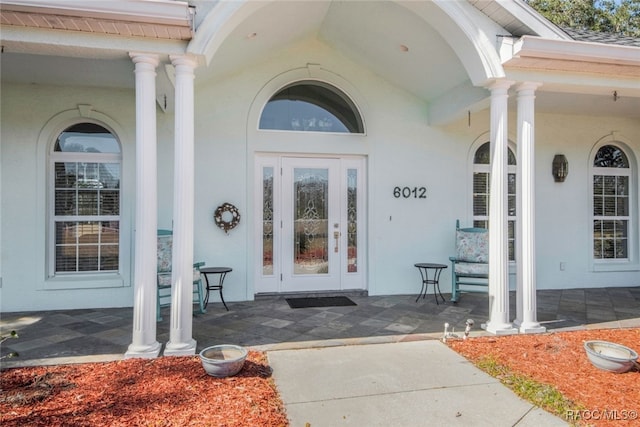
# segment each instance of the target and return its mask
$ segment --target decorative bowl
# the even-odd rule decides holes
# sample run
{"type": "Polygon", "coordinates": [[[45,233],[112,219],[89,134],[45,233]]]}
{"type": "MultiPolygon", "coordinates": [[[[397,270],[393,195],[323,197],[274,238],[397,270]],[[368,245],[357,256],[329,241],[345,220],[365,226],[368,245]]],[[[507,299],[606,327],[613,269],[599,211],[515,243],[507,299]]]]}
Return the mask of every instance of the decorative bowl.
{"type": "Polygon", "coordinates": [[[623,373],[628,371],[635,365],[638,355],[635,351],[622,345],[605,341],[599,341],[586,341],[584,345],[587,355],[591,363],[596,367],[602,370],[618,373],[623,373]]]}
{"type": "Polygon", "coordinates": [[[245,348],[237,345],[223,344],[225,345],[217,345],[208,347],[202,350],[199,354],[203,367],[208,375],[220,378],[236,375],[242,368],[246,359],[248,352],[245,348]]]}

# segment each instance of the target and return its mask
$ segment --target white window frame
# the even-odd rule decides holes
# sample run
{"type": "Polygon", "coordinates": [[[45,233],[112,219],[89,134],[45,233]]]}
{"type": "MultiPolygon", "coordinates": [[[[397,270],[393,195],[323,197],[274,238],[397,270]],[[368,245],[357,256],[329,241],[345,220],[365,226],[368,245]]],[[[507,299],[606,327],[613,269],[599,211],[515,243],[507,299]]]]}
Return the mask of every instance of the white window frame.
{"type": "MultiPolygon", "coordinates": [[[[354,100],[343,90],[334,84],[319,79],[311,78],[306,78],[293,81],[280,88],[266,101],[261,110],[258,118],[257,129],[263,132],[288,132],[299,133],[297,132],[328,134],[348,135],[364,135],[366,131],[363,116],[354,100]],[[347,131],[322,131],[311,129],[307,129],[299,122],[300,128],[290,129],[263,127],[260,124],[267,108],[277,95],[288,88],[296,87],[298,86],[319,86],[331,92],[336,96],[342,99],[346,106],[351,110],[355,117],[357,130],[353,131],[347,128],[347,131]]],[[[314,104],[320,109],[326,109],[318,104],[314,104]]],[[[334,114],[327,110],[329,117],[334,114]]],[[[303,120],[301,115],[298,120],[303,120]]],[[[336,117],[336,120],[340,121],[340,119],[336,117]]]]}
{"type": "Polygon", "coordinates": [[[638,200],[637,175],[636,165],[631,152],[625,145],[618,141],[608,140],[596,145],[589,156],[589,193],[590,198],[589,207],[590,220],[589,225],[589,233],[590,243],[589,257],[594,271],[622,271],[638,269],[638,235],[637,220],[638,216],[637,207],[638,200]],[[594,197],[593,184],[595,175],[610,176],[627,176],[629,184],[628,216],[596,216],[594,210],[594,197]],[[603,219],[610,220],[623,219],[627,221],[627,258],[596,258],[594,254],[595,237],[593,227],[594,221],[603,219]],[[614,168],[598,167],[594,165],[595,156],[602,147],[610,145],[614,146],[623,152],[627,158],[629,168],[614,168]]]}
{"type": "Polygon", "coordinates": [[[124,171],[123,164],[123,147],[116,133],[108,126],[102,123],[91,120],[78,120],[62,128],[54,137],[54,141],[49,145],[48,168],[46,183],[47,205],[47,231],[46,260],[47,289],[65,289],[119,287],[125,286],[122,274],[125,255],[123,240],[123,202],[122,183],[124,171]],[[70,221],[119,221],[119,240],[118,244],[119,252],[118,270],[104,271],[87,271],[56,272],[56,223],[63,219],[55,214],[55,164],[61,162],[114,163],[119,163],[120,177],[119,215],[72,216],[64,217],[70,221]],[[55,142],[61,133],[74,126],[83,123],[92,123],[102,127],[112,135],[119,147],[119,153],[55,152],[55,142]]]}

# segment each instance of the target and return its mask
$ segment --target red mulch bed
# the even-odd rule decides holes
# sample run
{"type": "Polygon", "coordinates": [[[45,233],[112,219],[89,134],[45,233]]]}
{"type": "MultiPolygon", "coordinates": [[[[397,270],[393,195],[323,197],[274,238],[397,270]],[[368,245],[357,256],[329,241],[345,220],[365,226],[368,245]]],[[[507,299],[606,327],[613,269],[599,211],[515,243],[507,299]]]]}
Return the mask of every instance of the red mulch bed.
{"type": "MultiPolygon", "coordinates": [[[[156,359],[132,359],[115,362],[44,367],[14,368],[2,372],[0,380],[0,423],[1,427],[20,426],[187,426],[191,425],[232,426],[287,426],[288,422],[283,404],[275,388],[265,353],[250,351],[243,370],[235,377],[219,379],[206,375],[197,357],[164,357],[156,359]]],[[[473,362],[489,355],[514,372],[556,387],[563,395],[588,412],[582,412],[582,425],[617,426],[640,425],[640,420],[603,420],[605,409],[609,417],[621,418],[640,413],[640,372],[636,370],[621,374],[608,373],[592,366],[583,349],[583,341],[597,339],[616,342],[640,352],[640,328],[596,330],[526,335],[480,337],[447,342],[452,348],[473,362]]]]}
{"type": "Polygon", "coordinates": [[[0,423],[3,427],[18,426],[141,426],[287,426],[288,422],[283,405],[276,391],[265,353],[250,351],[242,371],[237,376],[219,379],[206,375],[198,357],[165,357],[154,359],[131,359],[115,362],[42,367],[16,368],[1,372],[0,423]]]}
{"type": "MultiPolygon", "coordinates": [[[[622,374],[611,373],[594,367],[588,359],[583,346],[584,342],[590,340],[600,340],[612,342],[626,346],[640,353],[640,328],[635,328],[623,329],[591,330],[525,335],[480,337],[448,342],[450,347],[474,363],[489,355],[515,373],[521,374],[542,383],[554,386],[567,398],[576,404],[576,408],[582,407],[585,411],[579,413],[582,417],[579,421],[579,425],[610,426],[640,426],[640,372],[637,368],[622,374]]],[[[559,414],[564,420],[568,414],[559,414]]]]}

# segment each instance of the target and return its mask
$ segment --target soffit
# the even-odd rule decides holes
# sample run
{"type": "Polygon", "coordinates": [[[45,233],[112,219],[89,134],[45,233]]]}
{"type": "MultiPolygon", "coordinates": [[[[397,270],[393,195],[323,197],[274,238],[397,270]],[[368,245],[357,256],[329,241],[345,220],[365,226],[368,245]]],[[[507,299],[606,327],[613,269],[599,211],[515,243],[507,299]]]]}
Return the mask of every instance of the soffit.
{"type": "Polygon", "coordinates": [[[81,3],[17,1],[4,1],[0,8],[0,21],[2,25],[28,28],[37,28],[51,30],[74,31],[88,33],[114,35],[129,37],[144,37],[177,40],[188,40],[192,38],[191,23],[191,15],[185,3],[179,2],[151,4],[146,3],[157,11],[164,7],[166,13],[146,13],[140,8],[131,7],[137,5],[148,7],[142,2],[114,2],[108,7],[99,8],[100,3],[93,4],[89,1],[86,5],[75,7],[81,3]],[[181,3],[186,6],[176,8],[181,3]]]}
{"type": "MultiPolygon", "coordinates": [[[[617,90],[615,86],[602,87],[602,94],[584,93],[567,93],[563,90],[563,86],[551,83],[541,86],[536,92],[535,108],[537,112],[552,114],[585,115],[597,117],[610,117],[640,119],[640,97],[630,96],[625,89],[617,90]]],[[[516,109],[515,100],[511,100],[511,108],[516,109]]]]}
{"type": "Polygon", "coordinates": [[[468,0],[471,4],[490,18],[495,22],[499,24],[512,35],[517,36],[533,33],[532,29],[523,23],[502,7],[496,1],[476,0],[468,0]]]}
{"type": "Polygon", "coordinates": [[[558,39],[569,39],[570,37],[563,31],[538,13],[523,0],[468,0],[468,2],[506,30],[511,35],[517,37],[528,35],[535,35],[543,37],[558,39]]]}

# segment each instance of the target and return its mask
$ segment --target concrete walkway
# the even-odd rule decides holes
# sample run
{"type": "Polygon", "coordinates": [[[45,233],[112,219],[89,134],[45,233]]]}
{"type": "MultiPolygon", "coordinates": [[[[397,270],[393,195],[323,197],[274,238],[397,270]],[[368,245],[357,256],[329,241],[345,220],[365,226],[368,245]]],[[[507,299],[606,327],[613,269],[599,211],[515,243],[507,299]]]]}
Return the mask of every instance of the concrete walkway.
{"type": "Polygon", "coordinates": [[[382,426],[386,427],[427,426],[563,426],[568,425],[565,421],[521,399],[495,379],[483,372],[438,340],[416,341],[273,351],[267,352],[277,387],[285,404],[291,427],[382,426]]]}

